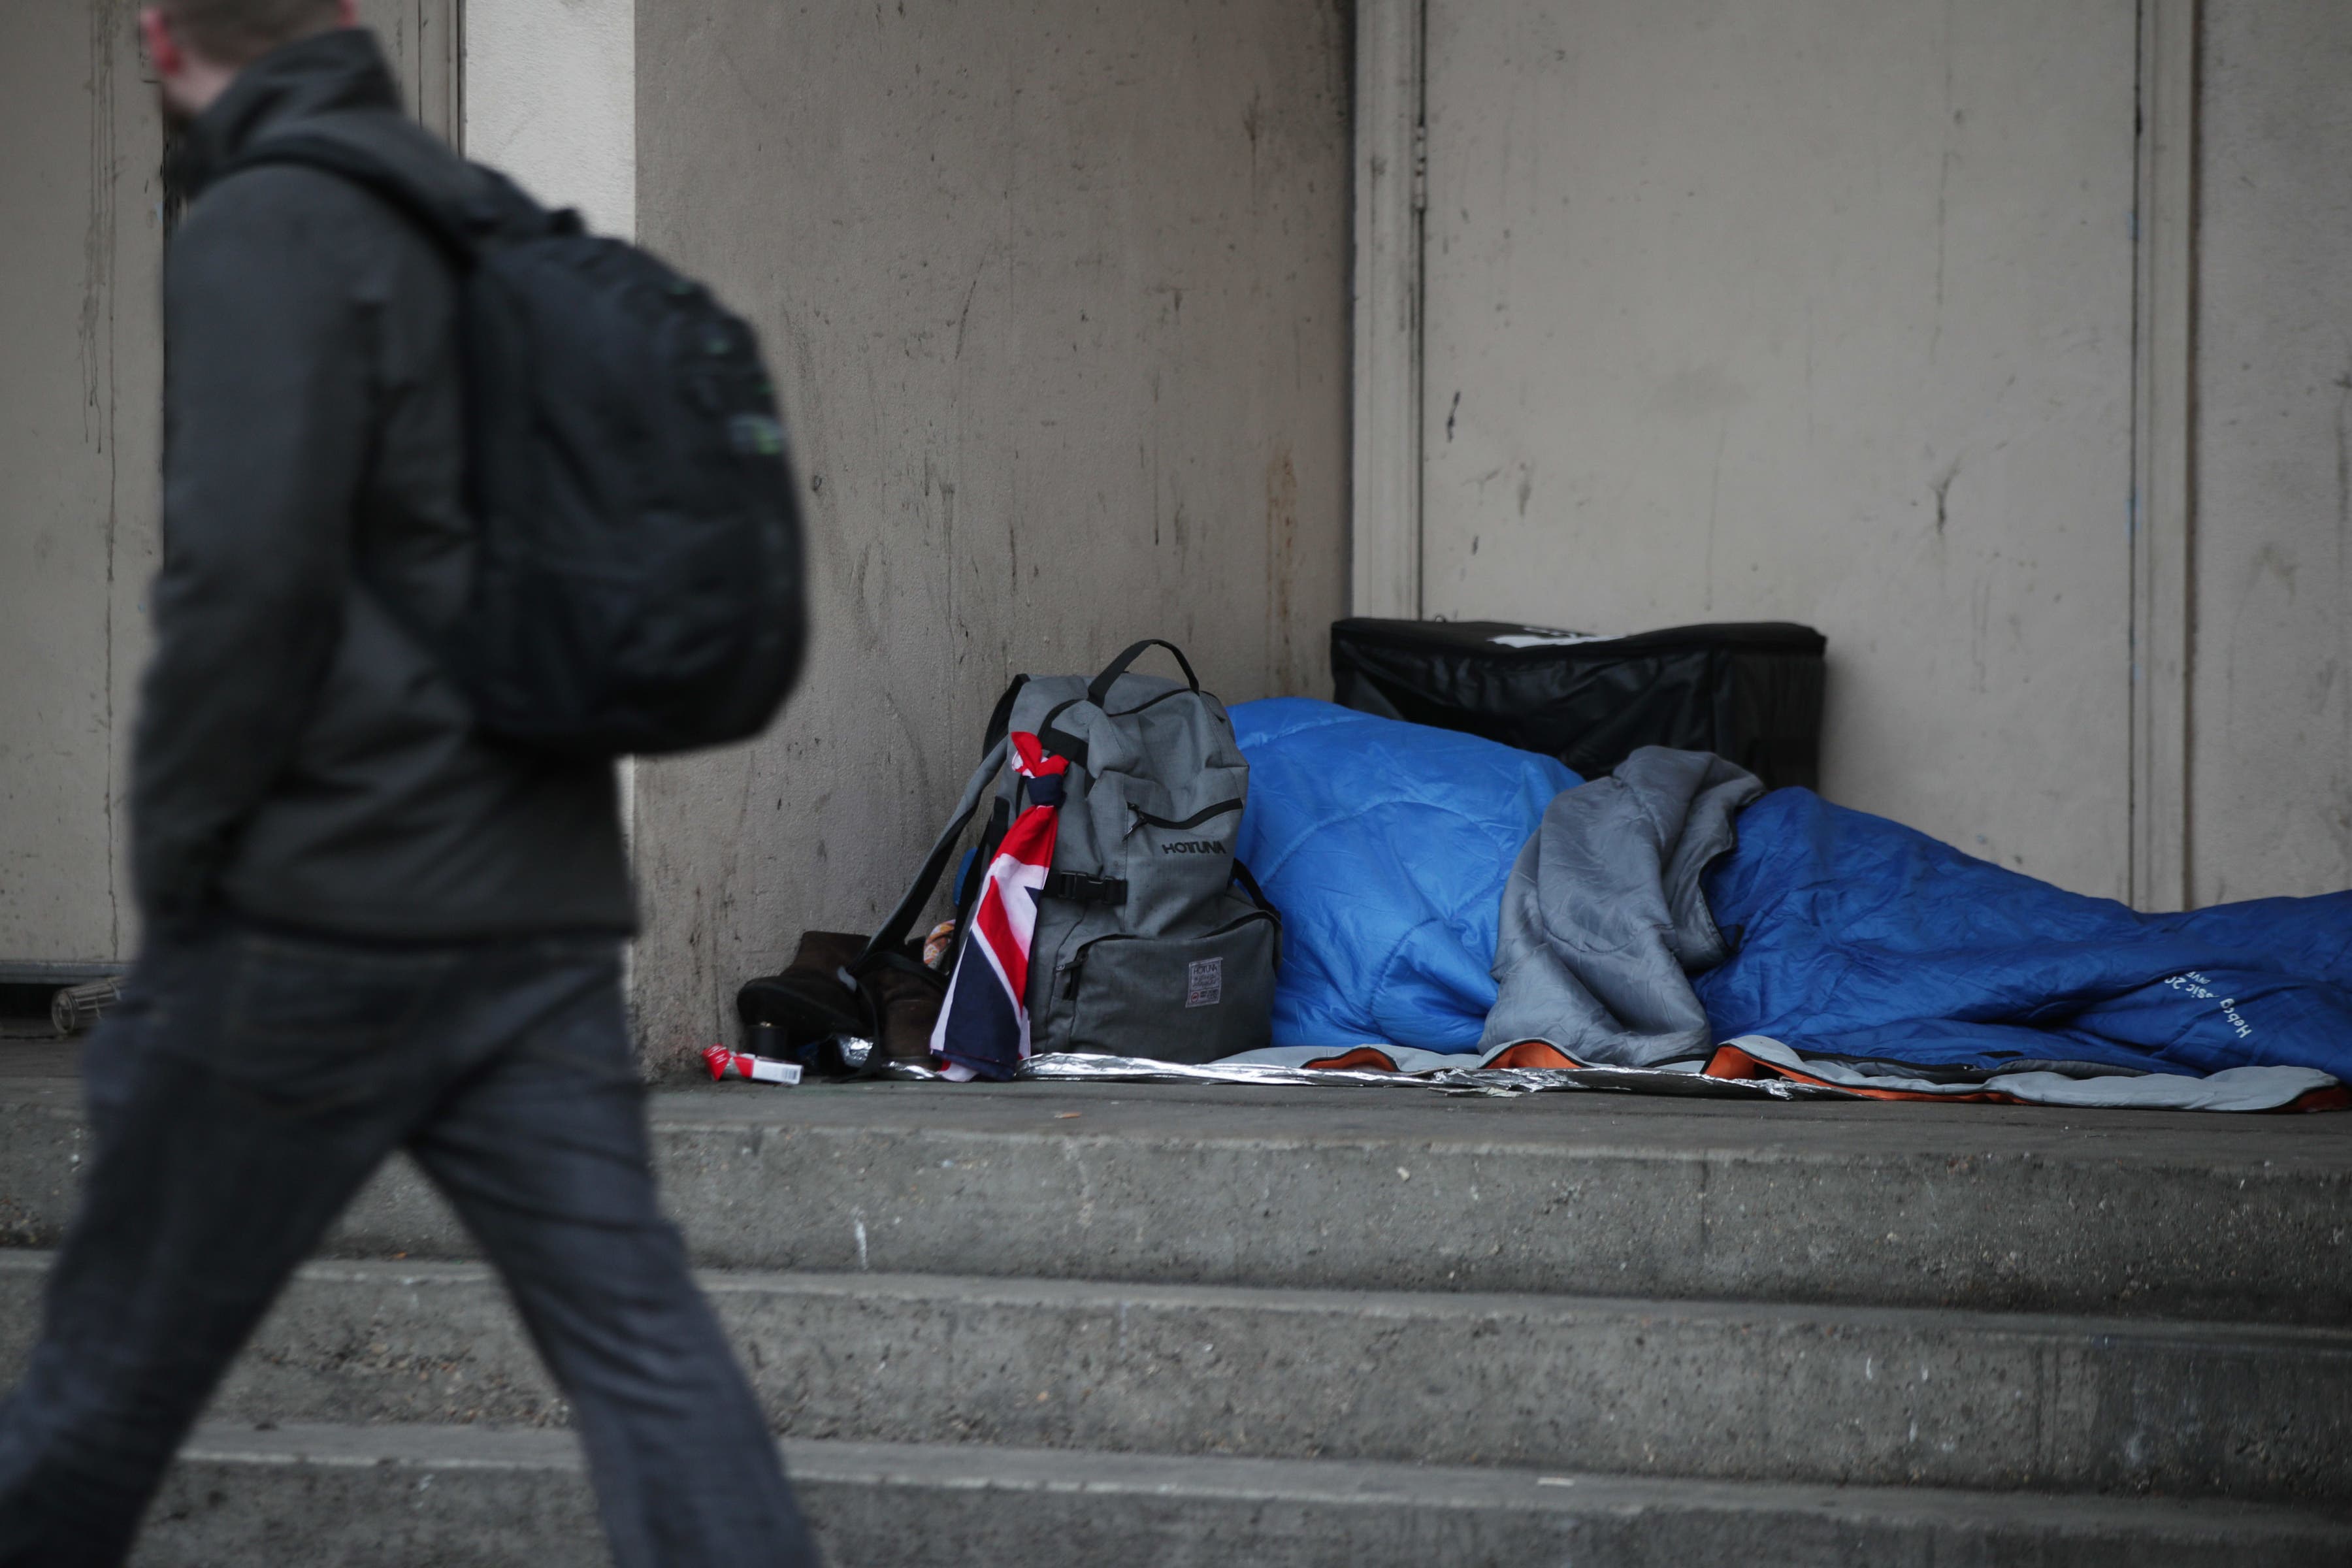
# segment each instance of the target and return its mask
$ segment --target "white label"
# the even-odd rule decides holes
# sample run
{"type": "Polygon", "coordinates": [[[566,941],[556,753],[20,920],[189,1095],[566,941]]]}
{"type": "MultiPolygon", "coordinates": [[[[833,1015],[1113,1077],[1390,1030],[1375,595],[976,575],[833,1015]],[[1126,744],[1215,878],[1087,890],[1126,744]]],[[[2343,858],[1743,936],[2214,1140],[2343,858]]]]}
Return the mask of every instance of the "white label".
{"type": "Polygon", "coordinates": [[[803,1069],[799,1064],[759,1058],[751,1058],[751,1076],[754,1080],[779,1083],[786,1085],[796,1085],[802,1080],[803,1069]]]}
{"type": "Polygon", "coordinates": [[[1195,1007],[1220,1004],[1222,997],[1222,957],[1190,962],[1186,1007],[1195,1007]]]}
{"type": "Polygon", "coordinates": [[[1493,644],[1515,649],[1548,647],[1566,647],[1615,639],[1609,636],[1567,632],[1540,631],[1531,628],[1526,633],[1496,635],[1489,639],[1493,644]]]}

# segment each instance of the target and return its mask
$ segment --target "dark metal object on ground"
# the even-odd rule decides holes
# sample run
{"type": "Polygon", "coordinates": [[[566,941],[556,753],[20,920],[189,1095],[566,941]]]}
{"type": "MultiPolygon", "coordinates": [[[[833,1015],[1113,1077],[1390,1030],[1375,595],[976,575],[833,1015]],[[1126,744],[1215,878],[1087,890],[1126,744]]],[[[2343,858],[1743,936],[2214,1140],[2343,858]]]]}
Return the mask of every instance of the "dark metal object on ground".
{"type": "Polygon", "coordinates": [[[51,1000],[50,1019],[58,1036],[70,1036],[89,1029],[121,998],[122,984],[119,978],[109,977],[59,989],[51,1000]]]}

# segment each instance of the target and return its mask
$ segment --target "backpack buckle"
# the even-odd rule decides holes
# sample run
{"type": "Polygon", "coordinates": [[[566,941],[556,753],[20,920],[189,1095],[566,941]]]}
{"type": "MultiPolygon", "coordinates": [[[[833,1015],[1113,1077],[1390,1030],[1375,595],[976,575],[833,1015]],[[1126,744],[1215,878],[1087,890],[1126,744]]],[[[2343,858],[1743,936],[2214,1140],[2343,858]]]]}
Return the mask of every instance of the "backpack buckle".
{"type": "Polygon", "coordinates": [[[1111,905],[1122,904],[1127,897],[1128,884],[1125,879],[1097,877],[1065,871],[1049,872],[1041,889],[1043,896],[1086,903],[1111,905]]]}

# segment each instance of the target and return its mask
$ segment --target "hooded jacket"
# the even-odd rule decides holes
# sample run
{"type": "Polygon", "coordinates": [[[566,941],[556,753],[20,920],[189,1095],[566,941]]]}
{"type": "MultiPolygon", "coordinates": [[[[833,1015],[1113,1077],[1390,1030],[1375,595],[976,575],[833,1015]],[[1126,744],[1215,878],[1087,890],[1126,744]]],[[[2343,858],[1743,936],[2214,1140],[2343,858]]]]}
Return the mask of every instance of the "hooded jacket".
{"type": "Polygon", "coordinates": [[[258,140],[329,121],[462,198],[494,199],[497,185],[403,114],[393,78],[371,34],[342,29],[295,42],[253,63],[190,128],[173,177],[191,205],[166,254],[163,558],[151,597],[155,646],[144,679],[132,758],[131,823],[134,889],[152,928],[226,912],[331,935],[430,941],[631,929],[635,921],[612,765],[524,751],[477,734],[465,700],[418,637],[462,614],[470,568],[456,280],[435,246],[379,199],[329,174],[282,164],[222,173],[258,140]]]}

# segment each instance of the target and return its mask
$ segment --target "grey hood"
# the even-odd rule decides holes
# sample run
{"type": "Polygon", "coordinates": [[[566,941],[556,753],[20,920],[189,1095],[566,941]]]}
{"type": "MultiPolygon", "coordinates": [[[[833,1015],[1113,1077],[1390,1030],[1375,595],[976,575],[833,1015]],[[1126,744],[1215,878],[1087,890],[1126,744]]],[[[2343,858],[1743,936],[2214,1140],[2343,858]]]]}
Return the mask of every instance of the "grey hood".
{"type": "Polygon", "coordinates": [[[1707,907],[1701,882],[1708,867],[1736,846],[1735,816],[1765,791],[1756,776],[1713,754],[1648,747],[1636,751],[1610,775],[1559,794],[1517,858],[1503,896],[1494,973],[1499,991],[1480,1041],[1481,1053],[1525,1040],[1547,1041],[1582,1063],[1642,1067],[1704,1055],[1714,1046],[1704,1009],[1688,978],[1722,962],[1730,952],[1707,907]]]}

